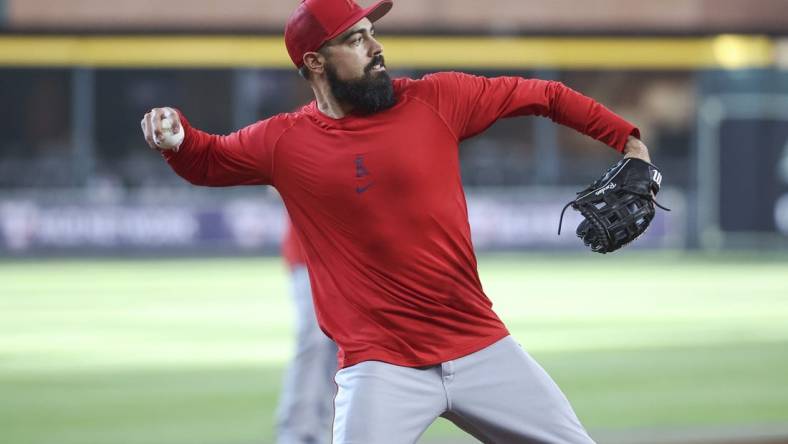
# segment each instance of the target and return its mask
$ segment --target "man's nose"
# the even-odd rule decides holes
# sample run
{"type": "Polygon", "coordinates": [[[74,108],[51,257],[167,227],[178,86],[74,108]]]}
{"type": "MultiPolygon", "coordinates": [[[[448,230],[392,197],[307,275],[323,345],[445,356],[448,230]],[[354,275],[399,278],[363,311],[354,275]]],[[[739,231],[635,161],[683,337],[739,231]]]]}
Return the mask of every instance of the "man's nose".
{"type": "Polygon", "coordinates": [[[372,36],[371,41],[370,50],[373,56],[376,55],[382,54],[383,50],[383,46],[382,45],[378,40],[373,37],[372,36]]]}

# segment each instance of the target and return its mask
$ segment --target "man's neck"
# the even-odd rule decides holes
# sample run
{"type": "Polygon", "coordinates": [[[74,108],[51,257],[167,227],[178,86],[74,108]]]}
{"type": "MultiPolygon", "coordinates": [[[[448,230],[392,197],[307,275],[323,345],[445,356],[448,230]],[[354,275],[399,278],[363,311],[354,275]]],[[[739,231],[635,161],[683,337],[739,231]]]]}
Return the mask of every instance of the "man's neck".
{"type": "Polygon", "coordinates": [[[345,117],[350,114],[353,108],[350,106],[342,103],[335,98],[331,92],[329,86],[323,83],[319,84],[312,83],[312,87],[315,97],[318,109],[323,114],[333,119],[340,119],[345,117]]]}

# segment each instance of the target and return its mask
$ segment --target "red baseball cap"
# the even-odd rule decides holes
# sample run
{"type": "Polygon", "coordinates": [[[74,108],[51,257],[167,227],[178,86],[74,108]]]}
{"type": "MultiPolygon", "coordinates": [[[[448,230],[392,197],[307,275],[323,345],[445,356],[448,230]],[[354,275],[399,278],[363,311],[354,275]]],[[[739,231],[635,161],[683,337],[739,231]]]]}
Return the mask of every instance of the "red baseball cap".
{"type": "Polygon", "coordinates": [[[340,35],[360,20],[366,17],[373,22],[384,16],[393,6],[392,0],[382,0],[367,8],[363,8],[352,0],[302,0],[299,5],[289,18],[285,30],[285,43],[289,54],[296,67],[300,68],[303,64],[303,55],[308,52],[316,51],[328,41],[340,35]]]}

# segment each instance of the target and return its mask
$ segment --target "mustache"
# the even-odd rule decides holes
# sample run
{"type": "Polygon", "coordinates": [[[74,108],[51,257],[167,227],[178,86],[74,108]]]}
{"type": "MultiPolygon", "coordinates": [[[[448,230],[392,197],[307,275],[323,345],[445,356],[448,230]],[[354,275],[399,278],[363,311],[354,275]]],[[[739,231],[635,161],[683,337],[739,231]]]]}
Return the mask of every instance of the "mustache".
{"type": "Polygon", "coordinates": [[[383,55],[374,55],[370,63],[365,67],[364,72],[368,73],[372,70],[375,65],[379,64],[383,67],[385,67],[385,60],[383,56],[383,55]]]}

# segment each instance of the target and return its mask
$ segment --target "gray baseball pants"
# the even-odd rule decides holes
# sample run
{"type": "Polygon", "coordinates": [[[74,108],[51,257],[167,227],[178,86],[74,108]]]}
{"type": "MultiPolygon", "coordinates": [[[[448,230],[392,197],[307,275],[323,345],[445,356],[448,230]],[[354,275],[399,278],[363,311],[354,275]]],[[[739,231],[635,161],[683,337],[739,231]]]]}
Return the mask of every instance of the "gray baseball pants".
{"type": "Polygon", "coordinates": [[[328,444],[331,439],[331,422],[333,414],[332,402],[336,389],[332,379],[337,369],[337,347],[318,327],[314,311],[309,279],[306,267],[294,267],[291,276],[291,293],[295,304],[296,326],[296,350],[287,370],[280,397],[277,414],[277,444],[328,444]]]}
{"type": "Polygon", "coordinates": [[[333,430],[333,444],[414,444],[433,421],[442,416],[484,443],[509,444],[514,443],[594,444],[579,421],[566,398],[550,377],[522,348],[512,337],[508,336],[475,353],[434,366],[419,368],[402,367],[377,361],[367,361],[340,370],[335,377],[338,389],[335,401],[335,416],[333,430]]]}

